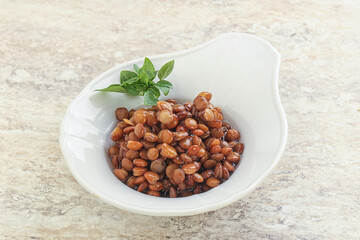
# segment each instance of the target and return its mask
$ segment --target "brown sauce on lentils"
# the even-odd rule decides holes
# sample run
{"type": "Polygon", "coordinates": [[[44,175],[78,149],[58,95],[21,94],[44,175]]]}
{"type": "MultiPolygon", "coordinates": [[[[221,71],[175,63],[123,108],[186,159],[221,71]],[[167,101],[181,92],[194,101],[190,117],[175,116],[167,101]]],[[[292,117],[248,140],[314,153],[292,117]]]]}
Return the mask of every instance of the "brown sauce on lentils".
{"type": "Polygon", "coordinates": [[[111,134],[111,138],[116,144],[108,149],[115,176],[129,187],[146,194],[159,197],[183,197],[201,193],[216,187],[228,179],[235,170],[240,161],[244,146],[240,141],[240,133],[228,123],[223,121],[223,116],[220,108],[213,106],[210,102],[212,94],[208,92],[201,92],[193,101],[180,104],[174,100],[158,101],[156,106],[145,109],[131,110],[129,111],[125,108],[118,108],[115,112],[116,117],[119,122],[111,134]]]}

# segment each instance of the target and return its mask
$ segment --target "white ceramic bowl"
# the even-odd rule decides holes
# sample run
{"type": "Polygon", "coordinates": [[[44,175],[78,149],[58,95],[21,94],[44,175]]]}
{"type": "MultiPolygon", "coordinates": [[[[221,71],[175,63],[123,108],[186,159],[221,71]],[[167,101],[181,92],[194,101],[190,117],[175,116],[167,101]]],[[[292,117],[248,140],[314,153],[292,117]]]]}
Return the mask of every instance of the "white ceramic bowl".
{"type": "Polygon", "coordinates": [[[209,191],[188,197],[174,199],[153,197],[140,193],[129,188],[117,179],[113,174],[107,154],[107,149],[112,143],[109,136],[116,123],[114,112],[116,108],[122,106],[130,109],[140,105],[144,99],[115,93],[94,93],[93,90],[105,87],[113,83],[118,83],[121,70],[130,69],[134,63],[142,65],[143,58],[134,60],[112,68],[91,81],[69,107],[63,120],[60,133],[60,143],[62,151],[71,172],[78,182],[88,191],[108,203],[122,209],[142,214],[162,216],[193,215],[218,209],[236,201],[250,192],[266,177],[279,161],[286,145],[287,133],[287,123],[278,92],[278,76],[280,61],[280,55],[269,43],[259,38],[246,34],[230,33],[191,49],[171,54],[167,54],[150,57],[157,69],[169,60],[175,59],[175,69],[168,79],[175,85],[168,97],[183,100],[192,100],[200,91],[208,91],[213,93],[212,103],[223,109],[225,120],[229,121],[235,128],[240,130],[245,147],[240,165],[228,181],[209,191]]]}

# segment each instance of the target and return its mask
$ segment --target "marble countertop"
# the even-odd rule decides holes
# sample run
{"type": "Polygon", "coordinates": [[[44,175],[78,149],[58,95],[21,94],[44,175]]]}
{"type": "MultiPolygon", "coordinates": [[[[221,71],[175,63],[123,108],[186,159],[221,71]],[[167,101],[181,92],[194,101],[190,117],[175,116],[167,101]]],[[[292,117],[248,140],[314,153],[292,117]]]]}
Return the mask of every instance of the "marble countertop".
{"type": "Polygon", "coordinates": [[[360,30],[360,4],[359,0],[309,1],[288,0],[272,1],[219,1],[79,1],[19,1],[1,0],[0,6],[0,239],[213,239],[360,239],[360,30]],[[152,217],[139,215],[120,210],[102,202],[84,190],[75,180],[69,171],[59,148],[58,137],[61,120],[69,103],[91,79],[112,66],[135,58],[186,49],[227,32],[243,32],[257,35],[271,42],[282,55],[279,88],[289,124],[288,144],[281,161],[275,171],[253,192],[238,202],[217,211],[188,217],[152,217]]]}

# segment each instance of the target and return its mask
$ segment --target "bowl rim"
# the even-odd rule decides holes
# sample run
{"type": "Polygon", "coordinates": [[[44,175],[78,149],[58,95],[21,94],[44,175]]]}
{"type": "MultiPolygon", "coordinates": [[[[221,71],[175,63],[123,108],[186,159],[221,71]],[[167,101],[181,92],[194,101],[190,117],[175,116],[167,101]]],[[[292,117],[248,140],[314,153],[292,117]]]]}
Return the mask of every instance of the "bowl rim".
{"type": "Polygon", "coordinates": [[[215,210],[221,208],[237,201],[254,190],[270,173],[278,164],[285,149],[288,136],[288,125],[285,113],[281,101],[278,86],[281,57],[277,50],[267,41],[252,34],[231,32],[222,35],[204,43],[198,45],[192,48],[172,53],[161,54],[148,57],[154,60],[184,55],[198,50],[214,43],[230,36],[251,38],[252,39],[260,42],[269,48],[276,56],[275,70],[273,73],[273,78],[272,88],[274,99],[277,109],[280,119],[281,130],[280,143],[273,161],[269,168],[255,180],[248,185],[243,191],[234,193],[228,198],[216,204],[213,204],[209,206],[201,206],[200,208],[188,210],[175,210],[164,212],[157,212],[153,209],[143,208],[140,206],[129,205],[123,202],[119,202],[105,196],[95,188],[91,186],[81,177],[76,168],[72,163],[72,157],[66,145],[66,135],[65,126],[72,113],[72,109],[75,103],[84,96],[95,83],[106,76],[122,69],[127,66],[132,65],[143,60],[143,57],[128,61],[124,63],[115,66],[102,73],[89,82],[77,96],[71,102],[68,107],[61,123],[59,142],[61,150],[70,171],[78,183],[90,193],[101,199],[103,201],[111,205],[121,209],[140,214],[154,216],[186,216],[198,214],[215,210]]]}

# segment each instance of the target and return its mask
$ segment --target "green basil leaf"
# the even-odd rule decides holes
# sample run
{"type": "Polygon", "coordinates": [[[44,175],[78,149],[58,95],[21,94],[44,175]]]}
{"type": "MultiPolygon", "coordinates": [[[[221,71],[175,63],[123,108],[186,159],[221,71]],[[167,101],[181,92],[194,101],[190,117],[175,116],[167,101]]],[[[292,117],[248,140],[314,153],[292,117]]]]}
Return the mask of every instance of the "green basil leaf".
{"type": "Polygon", "coordinates": [[[139,67],[136,63],[135,65],[134,63],[133,68],[135,71],[135,72],[139,74],[140,67],[139,69],[139,67]]]}
{"type": "Polygon", "coordinates": [[[160,87],[174,88],[173,87],[173,86],[169,81],[163,80],[161,80],[157,82],[156,81],[155,86],[160,87]]]}
{"type": "Polygon", "coordinates": [[[156,76],[156,72],[151,72],[153,71],[146,70],[145,72],[147,75],[149,80],[152,81],[156,76]]]}
{"type": "Polygon", "coordinates": [[[148,84],[149,80],[149,76],[148,75],[145,71],[141,71],[139,75],[140,82],[144,84],[148,84]]]}
{"type": "Polygon", "coordinates": [[[138,81],[139,79],[139,77],[135,77],[135,78],[128,79],[127,81],[122,84],[130,85],[138,81]]]}
{"type": "Polygon", "coordinates": [[[163,80],[170,75],[170,74],[173,70],[174,64],[174,60],[171,61],[162,66],[158,73],[158,76],[160,80],[163,80]]]}
{"type": "Polygon", "coordinates": [[[120,83],[126,82],[127,80],[137,77],[137,73],[130,71],[126,70],[122,70],[124,71],[121,71],[120,78],[120,83]]]}
{"type": "Polygon", "coordinates": [[[159,90],[155,87],[151,87],[145,92],[144,97],[144,101],[145,105],[149,105],[149,106],[157,104],[158,98],[160,95],[160,94],[159,90]]]}
{"type": "Polygon", "coordinates": [[[151,91],[155,97],[158,97],[156,98],[160,97],[161,94],[160,93],[159,89],[153,86],[149,88],[148,91],[151,91]]]}
{"type": "Polygon", "coordinates": [[[137,96],[142,95],[143,90],[143,86],[140,84],[135,84],[137,83],[130,85],[125,85],[124,87],[129,94],[133,96],[137,96]]]}
{"type": "Polygon", "coordinates": [[[151,62],[149,58],[145,57],[143,66],[142,67],[143,71],[149,71],[154,72],[155,70],[153,63],[151,62]]]}
{"type": "Polygon", "coordinates": [[[144,101],[145,105],[152,106],[152,105],[156,105],[158,100],[158,99],[154,97],[154,96],[147,92],[145,92],[144,99],[144,101]]]}
{"type": "Polygon", "coordinates": [[[121,84],[111,84],[113,85],[109,85],[107,88],[101,89],[97,89],[93,91],[109,92],[114,92],[125,93],[127,92],[126,89],[121,86],[119,85],[121,84]]]}
{"type": "Polygon", "coordinates": [[[166,96],[169,94],[170,88],[166,87],[158,86],[158,87],[164,94],[166,96]]]}

